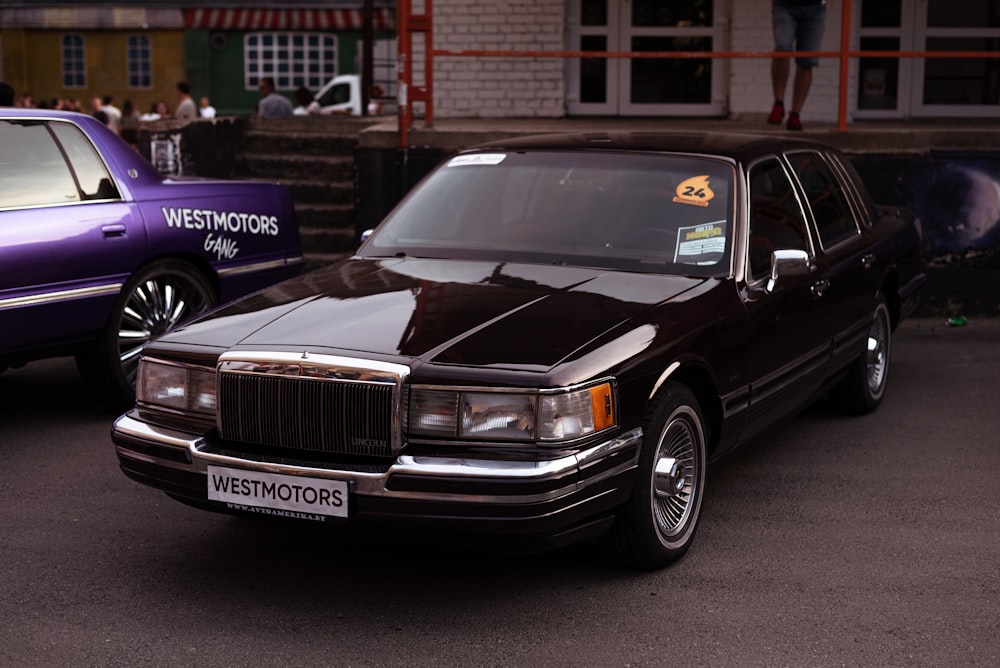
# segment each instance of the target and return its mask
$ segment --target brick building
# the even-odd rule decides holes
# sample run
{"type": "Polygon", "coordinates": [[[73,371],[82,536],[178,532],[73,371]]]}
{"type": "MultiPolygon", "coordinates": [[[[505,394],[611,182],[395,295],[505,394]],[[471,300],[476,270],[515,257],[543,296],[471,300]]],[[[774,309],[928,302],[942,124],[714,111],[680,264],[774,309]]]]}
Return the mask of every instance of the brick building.
{"type": "MultiPolygon", "coordinates": [[[[582,115],[623,116],[736,117],[767,112],[772,99],[767,58],[644,59],[606,58],[587,59],[474,57],[445,55],[433,59],[434,117],[556,117],[582,115]]],[[[434,0],[432,11],[433,48],[444,51],[654,51],[767,52],[773,48],[769,0],[686,0],[670,3],[648,0],[434,0]]],[[[869,57],[851,60],[848,82],[848,110],[852,119],[892,119],[1000,116],[1000,57],[966,59],[869,57]]],[[[959,3],[936,0],[852,0],[848,29],[851,49],[869,51],[955,51],[1000,52],[1000,0],[969,0],[959,3]]],[[[829,122],[837,119],[839,60],[825,57],[817,69],[804,116],[829,122]]],[[[829,0],[822,51],[836,52],[841,44],[843,3],[829,0]]],[[[416,34],[415,83],[420,84],[422,42],[416,34]]],[[[414,12],[425,11],[421,1],[413,0],[414,12]]]]}

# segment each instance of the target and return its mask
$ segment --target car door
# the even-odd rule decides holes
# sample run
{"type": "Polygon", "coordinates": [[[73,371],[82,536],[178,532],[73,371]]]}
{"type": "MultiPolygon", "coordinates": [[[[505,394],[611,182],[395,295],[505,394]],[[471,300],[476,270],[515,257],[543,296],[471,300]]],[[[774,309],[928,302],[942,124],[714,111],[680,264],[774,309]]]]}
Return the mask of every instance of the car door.
{"type": "Polygon", "coordinates": [[[803,193],[818,248],[816,255],[817,279],[814,283],[817,322],[829,333],[836,367],[842,366],[859,354],[870,323],[878,279],[874,256],[865,241],[855,210],[850,201],[841,173],[833,162],[835,157],[820,151],[809,151],[786,153],[786,158],[803,193]]]}
{"type": "Polygon", "coordinates": [[[144,259],[145,234],[140,220],[133,219],[131,206],[122,201],[108,168],[90,140],[77,125],[67,122],[17,118],[0,119],[0,180],[4,185],[0,192],[0,349],[6,353],[52,346],[90,338],[104,325],[109,311],[130,271],[144,259]]]}
{"type": "Polygon", "coordinates": [[[817,323],[814,290],[817,274],[814,269],[801,275],[783,276],[776,282],[769,281],[774,250],[803,251],[814,268],[815,255],[802,204],[785,165],[776,156],[757,162],[749,168],[749,215],[746,272],[743,294],[746,309],[747,327],[742,366],[750,387],[749,406],[744,434],[747,438],[781,417],[790,414],[812,398],[822,383],[829,358],[829,336],[817,323]]]}

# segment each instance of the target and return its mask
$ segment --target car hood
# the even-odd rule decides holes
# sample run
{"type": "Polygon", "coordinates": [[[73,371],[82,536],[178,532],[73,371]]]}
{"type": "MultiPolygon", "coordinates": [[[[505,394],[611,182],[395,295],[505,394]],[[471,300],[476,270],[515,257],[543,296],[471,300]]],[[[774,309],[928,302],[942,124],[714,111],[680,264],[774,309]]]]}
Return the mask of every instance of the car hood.
{"type": "Polygon", "coordinates": [[[163,338],[163,343],[223,348],[324,350],[340,354],[369,354],[385,359],[402,357],[436,363],[514,368],[547,369],[654,305],[673,298],[703,283],[704,279],[555,266],[482,262],[409,259],[375,260],[353,258],[278,285],[227,306],[163,338]]]}

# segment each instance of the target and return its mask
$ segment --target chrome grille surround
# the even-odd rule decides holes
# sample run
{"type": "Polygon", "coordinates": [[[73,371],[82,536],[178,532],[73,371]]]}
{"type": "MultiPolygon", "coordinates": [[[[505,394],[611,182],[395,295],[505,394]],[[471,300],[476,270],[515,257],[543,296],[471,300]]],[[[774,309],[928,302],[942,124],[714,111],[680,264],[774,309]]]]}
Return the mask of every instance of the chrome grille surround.
{"type": "Polygon", "coordinates": [[[217,366],[218,431],[224,439],[309,453],[371,457],[393,457],[400,451],[402,442],[403,385],[410,371],[405,365],[305,352],[277,352],[233,351],[220,356],[217,366]]]}

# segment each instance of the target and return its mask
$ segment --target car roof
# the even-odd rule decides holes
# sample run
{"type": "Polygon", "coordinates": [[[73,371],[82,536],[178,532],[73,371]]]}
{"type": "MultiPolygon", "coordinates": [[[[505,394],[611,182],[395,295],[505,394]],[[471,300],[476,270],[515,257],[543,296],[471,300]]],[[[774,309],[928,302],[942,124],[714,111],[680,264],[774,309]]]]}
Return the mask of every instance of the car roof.
{"type": "Polygon", "coordinates": [[[725,157],[740,161],[748,161],[760,156],[789,150],[806,148],[836,151],[833,147],[814,141],[777,135],[709,132],[690,132],[622,131],[618,132],[589,132],[528,135],[493,141],[473,147],[471,151],[492,150],[541,150],[690,153],[725,157]]]}

